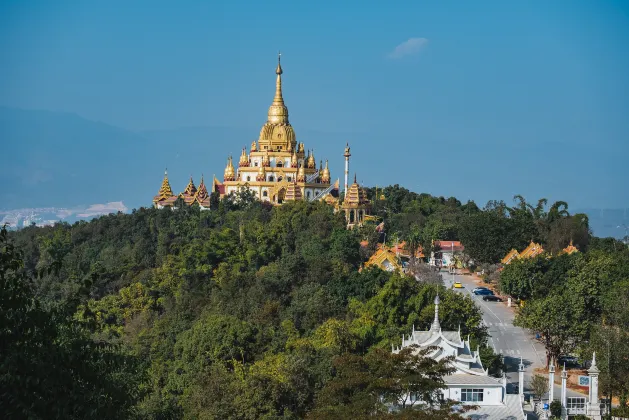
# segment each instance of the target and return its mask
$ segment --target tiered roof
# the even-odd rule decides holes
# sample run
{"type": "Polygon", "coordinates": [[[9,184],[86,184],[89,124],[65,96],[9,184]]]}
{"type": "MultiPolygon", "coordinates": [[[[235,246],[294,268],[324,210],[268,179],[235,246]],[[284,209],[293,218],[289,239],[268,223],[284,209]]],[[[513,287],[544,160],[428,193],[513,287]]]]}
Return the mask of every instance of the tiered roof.
{"type": "Polygon", "coordinates": [[[501,261],[502,264],[505,265],[509,264],[513,259],[519,258],[519,253],[516,249],[512,249],[501,261]]]}
{"type": "Polygon", "coordinates": [[[529,245],[520,253],[519,258],[532,258],[544,252],[544,251],[543,247],[539,244],[532,241],[531,241],[529,245]]]}
{"type": "Polygon", "coordinates": [[[580,251],[574,246],[572,241],[570,241],[569,245],[565,248],[562,250],[560,254],[567,254],[569,255],[580,251]]]}
{"type": "Polygon", "coordinates": [[[153,199],[154,205],[161,207],[168,206],[172,206],[176,200],[178,196],[173,195],[171,187],[168,178],[167,171],[165,171],[164,178],[161,186],[159,190],[157,195],[153,199]]]}
{"type": "Polygon", "coordinates": [[[392,250],[387,247],[383,245],[373,254],[365,264],[365,266],[375,266],[380,268],[385,271],[402,271],[402,267],[398,260],[397,256],[392,250]]]}
{"type": "Polygon", "coordinates": [[[197,192],[197,189],[193,182],[192,175],[188,184],[185,189],[181,194],[181,196],[186,204],[190,205],[195,201],[195,197],[197,192]]]}
{"type": "Polygon", "coordinates": [[[344,199],[342,207],[347,208],[370,207],[371,205],[370,201],[368,200],[367,195],[363,188],[362,189],[356,180],[356,174],[354,178],[354,183],[349,187],[344,199]]]}
{"type": "Polygon", "coordinates": [[[198,189],[195,194],[193,202],[197,202],[201,207],[208,208],[210,207],[210,196],[204,182],[203,175],[202,175],[200,184],[198,189]]]}
{"type": "Polygon", "coordinates": [[[454,382],[463,384],[478,383],[480,377],[483,384],[501,385],[499,381],[488,376],[488,371],[483,367],[480,355],[479,348],[475,351],[471,350],[469,339],[463,340],[460,334],[460,327],[458,332],[448,331],[443,331],[441,328],[438,314],[440,301],[438,294],[435,298],[435,317],[429,331],[415,331],[414,327],[411,335],[407,339],[403,334],[401,347],[391,349],[395,353],[399,352],[402,348],[413,345],[417,345],[420,349],[428,347],[436,347],[428,356],[438,361],[446,357],[455,356],[452,366],[457,369],[454,373],[443,378],[447,383],[454,382]]]}

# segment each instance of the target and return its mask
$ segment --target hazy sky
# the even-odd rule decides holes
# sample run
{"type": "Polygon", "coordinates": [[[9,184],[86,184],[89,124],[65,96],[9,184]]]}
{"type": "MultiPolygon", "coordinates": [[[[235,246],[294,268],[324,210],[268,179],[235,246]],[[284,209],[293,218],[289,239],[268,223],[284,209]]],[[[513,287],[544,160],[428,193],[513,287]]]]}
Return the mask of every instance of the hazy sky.
{"type": "Polygon", "coordinates": [[[84,117],[133,130],[160,129],[202,125],[254,127],[251,138],[235,140],[234,154],[256,137],[273,95],[276,54],[281,49],[284,72],[284,95],[299,139],[300,129],[348,134],[366,184],[400,183],[412,189],[467,199],[505,198],[521,192],[533,201],[542,196],[570,201],[578,205],[629,206],[629,2],[597,0],[485,1],[224,1],[31,1],[4,1],[0,5],[0,106],[73,112],[84,117]]]}

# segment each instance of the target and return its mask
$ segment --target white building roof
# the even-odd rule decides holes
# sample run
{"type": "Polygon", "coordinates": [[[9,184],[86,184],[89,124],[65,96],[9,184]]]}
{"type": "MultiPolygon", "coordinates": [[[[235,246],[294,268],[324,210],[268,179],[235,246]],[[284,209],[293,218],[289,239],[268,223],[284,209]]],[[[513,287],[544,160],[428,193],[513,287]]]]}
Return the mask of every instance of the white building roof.
{"type": "Polygon", "coordinates": [[[464,374],[451,374],[453,375],[448,375],[443,378],[446,385],[486,385],[491,386],[502,387],[502,382],[498,379],[494,378],[490,376],[484,376],[464,374]]]}
{"type": "Polygon", "coordinates": [[[479,406],[479,408],[465,413],[461,413],[463,417],[475,420],[521,420],[526,418],[526,416],[521,405],[519,395],[513,394],[507,394],[504,399],[504,404],[498,405],[479,406]]]}

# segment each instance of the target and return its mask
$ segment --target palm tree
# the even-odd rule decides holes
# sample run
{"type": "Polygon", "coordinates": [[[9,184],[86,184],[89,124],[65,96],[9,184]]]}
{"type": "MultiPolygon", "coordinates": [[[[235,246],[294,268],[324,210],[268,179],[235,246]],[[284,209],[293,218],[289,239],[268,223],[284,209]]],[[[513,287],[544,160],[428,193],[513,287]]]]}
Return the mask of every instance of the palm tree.
{"type": "Polygon", "coordinates": [[[548,225],[549,224],[561,218],[570,216],[568,209],[568,204],[564,201],[556,201],[551,207],[546,217],[548,225]]]}

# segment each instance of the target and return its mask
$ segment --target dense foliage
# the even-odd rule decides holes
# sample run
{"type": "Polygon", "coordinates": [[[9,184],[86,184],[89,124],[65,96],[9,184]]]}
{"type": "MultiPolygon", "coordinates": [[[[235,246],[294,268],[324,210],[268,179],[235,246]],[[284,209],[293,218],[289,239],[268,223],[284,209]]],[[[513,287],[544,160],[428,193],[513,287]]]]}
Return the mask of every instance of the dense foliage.
{"type": "Polygon", "coordinates": [[[548,360],[567,354],[579,354],[583,361],[591,360],[593,350],[597,355],[597,364],[601,372],[601,388],[605,395],[620,395],[622,406],[626,407],[629,396],[629,309],[629,249],[620,241],[601,240],[594,238],[588,252],[550,257],[546,253],[531,259],[516,260],[505,267],[500,275],[500,287],[503,292],[526,301],[516,318],[516,323],[539,333],[546,348],[548,360]]]}
{"type": "Polygon", "coordinates": [[[497,263],[513,248],[521,251],[533,240],[542,244],[547,251],[555,253],[564,248],[571,242],[581,250],[587,250],[590,237],[588,217],[584,214],[569,215],[567,203],[560,201],[554,203],[546,210],[547,199],[540,199],[535,206],[526,202],[522,196],[514,196],[515,205],[510,207],[501,201],[491,201],[481,210],[472,200],[464,204],[454,198],[434,197],[428,194],[417,194],[397,185],[377,189],[368,189],[368,196],[374,200],[374,214],[383,220],[390,235],[421,245],[425,255],[429,256],[435,240],[461,240],[465,248],[465,254],[478,265],[485,263],[497,263]]]}
{"type": "MultiPolygon", "coordinates": [[[[433,318],[435,293],[441,296],[442,327],[470,335],[474,345],[484,345],[488,333],[480,324],[481,314],[470,299],[436,285],[374,269],[359,269],[363,261],[359,243],[363,232],[347,230],[342,216],[323,203],[296,203],[273,207],[259,203],[246,194],[222,201],[213,212],[185,206],[176,210],[138,209],[129,214],[110,215],[88,222],[42,228],[29,227],[13,233],[3,249],[3,280],[19,286],[3,288],[2,315],[11,324],[3,325],[2,353],[12,355],[2,367],[2,386],[16,386],[10,397],[21,403],[17,407],[32,418],[69,418],[67,407],[74,407],[76,417],[121,418],[128,417],[151,418],[322,418],[341,409],[336,390],[348,386],[346,381],[388,369],[392,375],[406,375],[408,384],[422,377],[420,392],[432,396],[445,369],[420,356],[408,360],[418,368],[395,373],[391,366],[407,363],[390,353],[390,347],[413,329],[428,329],[433,318]],[[34,397],[53,408],[47,413],[27,405],[34,397]],[[20,384],[33,382],[35,388],[22,396],[20,384]],[[67,369],[74,362],[81,363],[81,369],[67,369]],[[18,335],[25,328],[32,335],[18,335]],[[23,251],[16,255],[12,244],[23,251]]],[[[391,381],[375,384],[369,379],[367,388],[356,389],[342,401],[358,409],[366,403],[378,405],[380,395],[399,395],[400,382],[391,381]]],[[[447,404],[435,404],[434,412],[403,409],[390,417],[411,418],[456,418],[447,404]]],[[[483,346],[483,356],[488,366],[497,358],[483,346]]]]}

